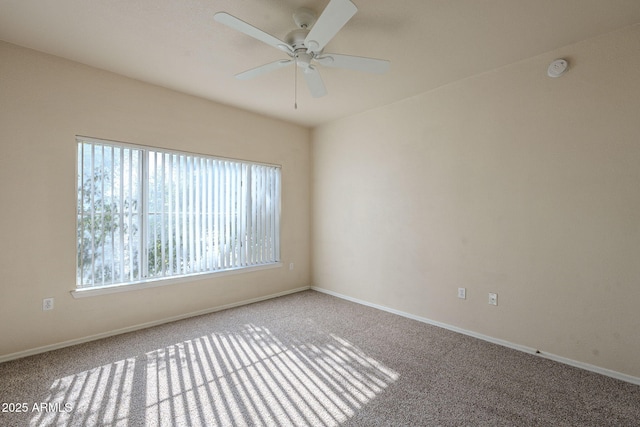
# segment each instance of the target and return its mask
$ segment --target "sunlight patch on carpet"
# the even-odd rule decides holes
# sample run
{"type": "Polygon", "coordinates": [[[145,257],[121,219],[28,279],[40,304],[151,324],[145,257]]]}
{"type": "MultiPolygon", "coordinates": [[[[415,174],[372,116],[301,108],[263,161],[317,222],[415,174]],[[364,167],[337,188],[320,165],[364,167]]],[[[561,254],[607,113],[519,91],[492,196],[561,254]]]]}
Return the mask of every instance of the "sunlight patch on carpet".
{"type": "Polygon", "coordinates": [[[243,333],[213,334],[148,353],[147,374],[147,404],[146,421],[149,426],[168,425],[168,420],[190,426],[229,425],[339,425],[398,378],[398,374],[375,360],[344,339],[331,334],[319,344],[305,343],[286,346],[267,329],[248,324],[243,333]]]}
{"type": "Polygon", "coordinates": [[[346,340],[334,334],[324,334],[305,341],[282,341],[265,327],[247,324],[241,332],[213,333],[54,380],[41,406],[42,410],[32,411],[29,426],[125,426],[142,422],[147,426],[253,426],[292,425],[335,426],[344,422],[398,379],[399,375],[346,340]]]}
{"type": "Polygon", "coordinates": [[[133,375],[135,368],[135,358],[129,358],[106,365],[55,380],[50,388],[48,397],[42,402],[35,404],[31,409],[32,415],[29,426],[62,426],[73,425],[92,426],[97,425],[128,426],[133,380],[133,375]]]}

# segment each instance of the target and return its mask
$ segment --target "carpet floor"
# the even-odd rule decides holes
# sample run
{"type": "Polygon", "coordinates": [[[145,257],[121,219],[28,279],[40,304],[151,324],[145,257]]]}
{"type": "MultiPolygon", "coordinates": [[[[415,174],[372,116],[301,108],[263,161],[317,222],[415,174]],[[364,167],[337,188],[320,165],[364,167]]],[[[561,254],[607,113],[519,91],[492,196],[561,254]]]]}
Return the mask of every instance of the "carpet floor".
{"type": "Polygon", "coordinates": [[[87,343],[0,364],[0,426],[10,426],[402,426],[640,426],[640,386],[613,379],[313,291],[304,292],[87,343]]]}

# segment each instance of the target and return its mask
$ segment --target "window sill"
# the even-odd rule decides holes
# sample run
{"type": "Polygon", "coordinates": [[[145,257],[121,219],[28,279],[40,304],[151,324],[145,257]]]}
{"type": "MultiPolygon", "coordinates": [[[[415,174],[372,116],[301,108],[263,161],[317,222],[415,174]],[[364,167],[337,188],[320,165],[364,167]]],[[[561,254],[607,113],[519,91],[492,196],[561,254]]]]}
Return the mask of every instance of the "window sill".
{"type": "Polygon", "coordinates": [[[211,273],[193,275],[174,278],[156,279],[130,284],[112,285],[100,287],[94,287],[82,289],[78,289],[70,291],[71,294],[75,299],[116,293],[133,291],[163,286],[209,279],[223,276],[240,274],[269,269],[281,268],[283,264],[279,262],[269,264],[250,267],[245,267],[232,269],[211,273]]]}

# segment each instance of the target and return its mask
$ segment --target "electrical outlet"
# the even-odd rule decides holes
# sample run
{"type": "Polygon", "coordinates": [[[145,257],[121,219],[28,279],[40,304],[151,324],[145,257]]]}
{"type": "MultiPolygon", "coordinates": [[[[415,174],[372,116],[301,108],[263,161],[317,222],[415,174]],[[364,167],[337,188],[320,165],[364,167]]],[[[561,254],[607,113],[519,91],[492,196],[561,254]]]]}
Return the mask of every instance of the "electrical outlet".
{"type": "Polygon", "coordinates": [[[457,294],[458,298],[462,299],[466,299],[466,288],[458,288],[458,292],[457,294]]]}
{"type": "Polygon", "coordinates": [[[53,310],[54,308],[54,298],[44,298],[42,304],[42,310],[44,311],[53,310]]]}
{"type": "Polygon", "coordinates": [[[292,261],[289,265],[289,269],[290,271],[294,270],[294,264],[292,261]]]}
{"type": "Polygon", "coordinates": [[[488,302],[491,305],[497,306],[498,304],[498,295],[495,293],[489,293],[488,302]]]}

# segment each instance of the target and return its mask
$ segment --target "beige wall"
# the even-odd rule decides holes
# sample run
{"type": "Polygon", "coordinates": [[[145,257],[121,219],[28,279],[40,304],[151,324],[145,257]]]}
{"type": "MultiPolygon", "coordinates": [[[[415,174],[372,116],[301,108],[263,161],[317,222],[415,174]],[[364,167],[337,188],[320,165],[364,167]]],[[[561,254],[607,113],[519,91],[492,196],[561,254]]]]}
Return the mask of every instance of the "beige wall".
{"type": "Polygon", "coordinates": [[[4,43],[0,44],[0,356],[103,333],[310,285],[310,137],[308,129],[245,112],[4,43]],[[136,291],[74,300],[69,291],[75,288],[75,138],[76,134],[282,165],[283,180],[281,254],[285,267],[136,291]],[[41,306],[44,297],[55,297],[55,310],[43,312],[41,306]],[[296,263],[293,272],[287,268],[290,262],[296,263]]]}
{"type": "Polygon", "coordinates": [[[640,163],[640,25],[635,26],[449,85],[409,99],[319,127],[313,131],[313,283],[318,287],[501,340],[640,378],[640,163]],[[548,64],[557,57],[568,57],[573,67],[565,76],[554,80],[545,76],[548,64]],[[498,307],[487,304],[487,292],[499,293],[498,307]],[[457,287],[467,287],[467,300],[456,299],[457,287]]]}

